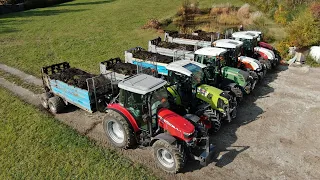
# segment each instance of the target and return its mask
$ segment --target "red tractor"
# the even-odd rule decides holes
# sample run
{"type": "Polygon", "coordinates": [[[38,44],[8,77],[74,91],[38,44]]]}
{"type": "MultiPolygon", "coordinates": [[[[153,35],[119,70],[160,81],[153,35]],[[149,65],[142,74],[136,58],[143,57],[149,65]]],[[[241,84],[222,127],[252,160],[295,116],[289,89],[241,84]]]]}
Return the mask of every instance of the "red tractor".
{"type": "Polygon", "coordinates": [[[136,145],[148,146],[152,146],[154,150],[154,158],[159,167],[165,171],[171,173],[177,173],[185,164],[187,159],[190,158],[200,161],[201,165],[206,165],[213,152],[213,146],[209,144],[209,137],[201,119],[197,116],[189,114],[183,117],[168,109],[169,107],[167,92],[165,86],[167,83],[165,80],[144,74],[138,74],[124,79],[118,83],[120,93],[117,98],[107,106],[107,115],[103,123],[104,130],[109,141],[116,147],[126,149],[136,147],[136,145]]]}

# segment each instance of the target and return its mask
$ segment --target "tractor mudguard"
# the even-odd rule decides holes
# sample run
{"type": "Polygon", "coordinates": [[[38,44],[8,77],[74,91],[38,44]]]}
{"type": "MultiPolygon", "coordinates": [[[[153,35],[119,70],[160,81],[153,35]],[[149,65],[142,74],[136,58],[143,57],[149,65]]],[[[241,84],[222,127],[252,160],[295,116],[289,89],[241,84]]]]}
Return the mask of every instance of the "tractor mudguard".
{"type": "Polygon", "coordinates": [[[236,96],[234,97],[241,98],[243,97],[243,94],[241,90],[237,84],[235,83],[226,83],[225,85],[224,83],[224,88],[222,88],[231,92],[236,96]]]}
{"type": "Polygon", "coordinates": [[[170,144],[174,144],[172,143],[176,142],[176,138],[175,138],[169,134],[165,133],[161,133],[161,134],[156,135],[158,136],[153,137],[150,143],[151,147],[155,141],[159,140],[163,140],[169,143],[170,144]]]}
{"type": "Polygon", "coordinates": [[[108,110],[112,110],[115,111],[125,118],[128,122],[129,123],[130,123],[135,133],[136,132],[140,131],[140,129],[135,119],[132,115],[127,109],[123,107],[119,104],[113,103],[110,104],[109,103],[106,109],[108,110]]]}

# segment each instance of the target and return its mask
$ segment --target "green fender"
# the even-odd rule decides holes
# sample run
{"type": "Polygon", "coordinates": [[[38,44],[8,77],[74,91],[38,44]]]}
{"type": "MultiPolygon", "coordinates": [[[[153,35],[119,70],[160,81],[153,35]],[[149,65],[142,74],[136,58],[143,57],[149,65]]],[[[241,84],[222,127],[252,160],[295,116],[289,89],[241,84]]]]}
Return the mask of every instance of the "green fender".
{"type": "Polygon", "coordinates": [[[167,87],[167,90],[172,96],[175,100],[175,104],[180,105],[181,105],[181,98],[177,91],[176,92],[176,88],[174,85],[172,86],[167,87]]]}
{"type": "Polygon", "coordinates": [[[228,100],[220,95],[223,91],[217,88],[204,84],[201,85],[197,87],[197,92],[196,97],[210,104],[213,110],[214,109],[215,109],[221,112],[224,112],[224,108],[223,110],[222,107],[218,107],[218,99],[221,99],[224,103],[224,104],[228,105],[229,104],[228,100]]]}
{"type": "Polygon", "coordinates": [[[237,84],[242,87],[244,87],[248,84],[247,80],[249,76],[249,73],[244,71],[240,69],[235,68],[226,66],[221,69],[222,75],[222,77],[233,81],[237,84]]]}

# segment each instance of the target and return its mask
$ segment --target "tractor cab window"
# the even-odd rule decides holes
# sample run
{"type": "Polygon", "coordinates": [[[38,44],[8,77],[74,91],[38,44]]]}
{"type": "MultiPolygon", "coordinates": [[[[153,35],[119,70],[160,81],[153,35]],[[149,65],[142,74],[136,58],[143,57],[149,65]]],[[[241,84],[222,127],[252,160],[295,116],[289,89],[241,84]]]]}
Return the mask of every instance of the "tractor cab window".
{"type": "Polygon", "coordinates": [[[192,80],[191,78],[192,83],[192,87],[193,89],[197,87],[197,85],[203,82],[204,74],[203,69],[200,67],[194,64],[190,63],[184,66],[184,68],[188,69],[190,72],[191,70],[192,76],[192,80]]]}
{"type": "Polygon", "coordinates": [[[151,96],[151,109],[152,115],[150,116],[154,117],[157,113],[158,108],[163,107],[169,107],[168,100],[168,94],[166,89],[164,88],[166,87],[163,87],[153,92],[151,96]]]}
{"type": "Polygon", "coordinates": [[[255,47],[257,46],[258,42],[257,38],[253,38],[252,41],[252,46],[255,47]]]}
{"type": "Polygon", "coordinates": [[[144,109],[145,99],[143,95],[132,92],[126,91],[126,97],[127,97],[126,101],[125,106],[131,113],[135,118],[137,120],[138,124],[141,124],[143,112],[144,109]]]}

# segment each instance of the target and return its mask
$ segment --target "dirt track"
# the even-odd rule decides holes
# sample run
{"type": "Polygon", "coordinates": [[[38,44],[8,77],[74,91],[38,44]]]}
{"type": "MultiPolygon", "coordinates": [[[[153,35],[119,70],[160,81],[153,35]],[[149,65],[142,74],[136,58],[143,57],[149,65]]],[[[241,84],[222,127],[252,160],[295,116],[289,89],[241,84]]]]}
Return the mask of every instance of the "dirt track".
{"type": "MultiPolygon", "coordinates": [[[[124,151],[118,151],[125,155],[133,161],[141,163],[149,167],[163,179],[263,179],[316,179],[320,177],[320,141],[319,137],[320,133],[320,83],[318,78],[320,77],[320,69],[311,69],[304,67],[300,68],[296,67],[286,67],[280,66],[276,72],[269,73],[263,82],[258,85],[253,94],[247,96],[241,106],[239,107],[237,119],[230,124],[225,125],[219,133],[212,137],[212,141],[217,147],[217,160],[205,167],[201,167],[195,162],[190,162],[184,170],[185,172],[175,175],[169,175],[156,168],[152,158],[152,154],[149,148],[124,151]]],[[[90,114],[75,108],[69,108],[68,113],[59,114],[55,117],[105,146],[110,147],[106,141],[102,128],[101,122],[103,114],[90,114]]],[[[0,85],[6,87],[20,96],[24,96],[24,100],[39,107],[39,101],[37,101],[31,93],[8,82],[0,78],[0,85]]]]}

